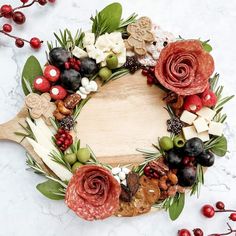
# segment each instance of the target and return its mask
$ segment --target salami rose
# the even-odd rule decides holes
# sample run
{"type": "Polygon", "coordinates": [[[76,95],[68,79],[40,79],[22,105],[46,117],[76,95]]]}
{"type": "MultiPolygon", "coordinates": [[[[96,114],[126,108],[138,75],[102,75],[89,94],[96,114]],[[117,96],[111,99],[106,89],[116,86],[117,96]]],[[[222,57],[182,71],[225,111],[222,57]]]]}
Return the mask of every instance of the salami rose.
{"type": "Polygon", "coordinates": [[[79,168],[70,181],[66,191],[65,201],[69,208],[70,208],[80,217],[84,219],[89,221],[106,218],[114,214],[119,207],[119,199],[121,188],[117,181],[108,170],[102,167],[97,166],[93,165],[87,165],[79,168]]]}
{"type": "Polygon", "coordinates": [[[155,68],[155,74],[160,83],[166,88],[180,95],[190,95],[200,93],[204,91],[207,86],[209,78],[214,70],[214,61],[211,55],[203,49],[201,42],[198,40],[183,40],[170,43],[162,50],[158,61],[155,68]]]}

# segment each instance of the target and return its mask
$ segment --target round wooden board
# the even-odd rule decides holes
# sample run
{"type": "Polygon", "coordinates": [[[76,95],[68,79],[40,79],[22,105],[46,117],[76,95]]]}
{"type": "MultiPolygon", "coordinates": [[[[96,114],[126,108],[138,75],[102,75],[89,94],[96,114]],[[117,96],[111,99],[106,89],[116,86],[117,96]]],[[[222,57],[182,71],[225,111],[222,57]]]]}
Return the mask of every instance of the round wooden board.
{"type": "MultiPolygon", "coordinates": [[[[162,99],[165,94],[161,89],[155,86],[147,86],[146,79],[139,71],[133,75],[128,75],[118,79],[100,87],[98,92],[92,95],[92,97],[83,108],[78,118],[76,127],[76,134],[81,141],[82,146],[89,145],[92,149],[100,161],[114,166],[119,164],[123,165],[128,164],[137,164],[143,161],[142,155],[137,152],[135,148],[151,148],[151,144],[157,142],[157,138],[164,135],[168,135],[166,129],[166,121],[168,118],[168,113],[164,108],[165,104],[162,99]]],[[[22,137],[15,135],[15,132],[24,132],[19,123],[25,125],[25,119],[28,114],[26,107],[23,107],[15,118],[4,124],[0,125],[0,139],[7,139],[21,144],[30,154],[34,156],[37,161],[41,162],[40,158],[35,154],[30,144],[25,139],[22,143],[22,137]]]]}

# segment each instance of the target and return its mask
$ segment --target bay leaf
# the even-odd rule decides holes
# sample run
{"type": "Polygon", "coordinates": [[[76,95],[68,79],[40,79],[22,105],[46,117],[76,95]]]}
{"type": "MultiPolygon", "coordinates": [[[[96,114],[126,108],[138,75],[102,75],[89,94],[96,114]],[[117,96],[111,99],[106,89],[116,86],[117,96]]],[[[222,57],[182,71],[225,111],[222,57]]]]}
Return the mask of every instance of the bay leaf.
{"type": "Polygon", "coordinates": [[[227,151],[227,140],[223,135],[219,140],[210,150],[216,155],[221,157],[225,156],[225,155],[227,151]]]}
{"type": "Polygon", "coordinates": [[[177,219],[183,210],[185,203],[185,195],[184,193],[180,193],[174,197],[174,200],[172,204],[170,205],[169,210],[169,215],[171,219],[172,221],[173,219],[173,221],[177,219]]]}

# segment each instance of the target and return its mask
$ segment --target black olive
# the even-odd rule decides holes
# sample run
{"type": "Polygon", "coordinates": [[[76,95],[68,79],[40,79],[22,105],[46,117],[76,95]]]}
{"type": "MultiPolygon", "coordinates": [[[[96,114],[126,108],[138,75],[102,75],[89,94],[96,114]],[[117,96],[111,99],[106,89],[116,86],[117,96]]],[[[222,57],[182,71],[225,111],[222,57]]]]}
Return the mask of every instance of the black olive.
{"type": "Polygon", "coordinates": [[[197,138],[193,138],[189,140],[185,143],[184,151],[187,156],[195,157],[197,156],[204,151],[204,145],[201,139],[197,138]]]}
{"type": "Polygon", "coordinates": [[[96,63],[96,61],[90,58],[86,57],[87,58],[81,58],[80,61],[80,72],[83,77],[88,77],[88,78],[94,75],[98,72],[99,69],[96,63]]]}
{"type": "Polygon", "coordinates": [[[68,69],[70,70],[65,70],[61,73],[60,78],[62,84],[67,90],[71,90],[74,91],[78,90],[81,84],[81,74],[77,71],[73,69],[68,69]]]}
{"type": "Polygon", "coordinates": [[[180,152],[174,149],[171,149],[171,150],[167,152],[166,157],[167,157],[167,161],[168,165],[172,168],[178,168],[180,165],[182,160],[182,156],[181,156],[180,152]]]}
{"type": "Polygon", "coordinates": [[[53,48],[49,53],[49,60],[51,64],[59,68],[60,68],[64,67],[64,63],[67,62],[70,57],[70,54],[66,49],[59,47],[55,48],[53,48]]]}
{"type": "Polygon", "coordinates": [[[209,167],[213,165],[215,160],[215,158],[213,154],[212,152],[211,154],[211,152],[207,150],[207,151],[202,152],[200,155],[198,155],[196,159],[199,164],[205,167],[209,167]]]}
{"type": "Polygon", "coordinates": [[[190,187],[191,186],[195,183],[196,179],[196,168],[194,167],[186,167],[184,168],[179,170],[177,174],[178,178],[178,182],[180,186],[186,187],[190,187]]]}

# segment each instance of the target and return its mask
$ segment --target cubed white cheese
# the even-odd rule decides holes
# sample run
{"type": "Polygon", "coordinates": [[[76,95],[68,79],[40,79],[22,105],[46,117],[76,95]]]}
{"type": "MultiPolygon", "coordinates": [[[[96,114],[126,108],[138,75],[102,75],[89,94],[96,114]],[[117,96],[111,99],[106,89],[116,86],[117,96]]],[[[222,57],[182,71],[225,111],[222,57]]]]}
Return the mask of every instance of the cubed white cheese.
{"type": "Polygon", "coordinates": [[[209,134],[217,136],[221,136],[223,134],[223,130],[224,126],[223,124],[219,122],[211,121],[209,125],[209,134]]]}
{"type": "Polygon", "coordinates": [[[93,45],[95,42],[95,34],[94,33],[86,32],[83,39],[83,46],[85,47],[89,45],[93,45]]]}
{"type": "Polygon", "coordinates": [[[75,47],[72,51],[72,53],[75,57],[80,58],[84,58],[88,56],[87,52],[80,48],[76,46],[75,47]]]}
{"type": "Polygon", "coordinates": [[[205,119],[201,117],[199,117],[194,121],[193,122],[194,126],[198,133],[200,133],[208,130],[209,128],[205,119]]]}
{"type": "Polygon", "coordinates": [[[195,137],[198,137],[198,134],[194,126],[188,126],[190,127],[185,127],[182,129],[183,131],[184,136],[186,140],[188,140],[195,137]]]}
{"type": "Polygon", "coordinates": [[[199,138],[204,142],[208,141],[210,138],[208,131],[203,131],[205,132],[198,133],[198,138],[199,138]]]}
{"type": "Polygon", "coordinates": [[[184,110],[180,118],[180,120],[187,124],[192,125],[194,120],[197,118],[197,115],[194,114],[186,110],[184,110]]]}
{"type": "Polygon", "coordinates": [[[203,107],[200,111],[196,112],[197,114],[198,115],[204,118],[205,120],[210,121],[212,120],[216,113],[215,111],[207,107],[203,107]]]}

